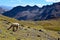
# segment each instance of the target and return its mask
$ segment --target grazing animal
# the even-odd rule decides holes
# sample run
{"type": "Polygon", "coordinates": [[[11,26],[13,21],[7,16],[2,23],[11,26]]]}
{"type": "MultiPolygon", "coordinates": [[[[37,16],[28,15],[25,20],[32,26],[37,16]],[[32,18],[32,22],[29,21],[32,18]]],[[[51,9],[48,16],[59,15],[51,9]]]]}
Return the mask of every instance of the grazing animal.
{"type": "Polygon", "coordinates": [[[18,30],[19,23],[12,23],[10,27],[9,26],[8,30],[12,28],[13,28],[13,31],[16,31],[18,30]],[[16,30],[15,29],[16,27],[16,30]]]}

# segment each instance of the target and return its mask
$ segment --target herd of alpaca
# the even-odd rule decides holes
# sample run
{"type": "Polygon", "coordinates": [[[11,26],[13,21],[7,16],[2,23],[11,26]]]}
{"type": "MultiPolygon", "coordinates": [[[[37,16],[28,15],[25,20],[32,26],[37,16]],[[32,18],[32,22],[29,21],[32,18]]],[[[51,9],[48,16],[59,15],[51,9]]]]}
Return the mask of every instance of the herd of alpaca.
{"type": "Polygon", "coordinates": [[[18,29],[19,23],[12,23],[11,25],[7,30],[11,29],[12,27],[14,32],[15,31],[19,30],[18,29]],[[15,29],[16,27],[16,30],[15,29]]]}

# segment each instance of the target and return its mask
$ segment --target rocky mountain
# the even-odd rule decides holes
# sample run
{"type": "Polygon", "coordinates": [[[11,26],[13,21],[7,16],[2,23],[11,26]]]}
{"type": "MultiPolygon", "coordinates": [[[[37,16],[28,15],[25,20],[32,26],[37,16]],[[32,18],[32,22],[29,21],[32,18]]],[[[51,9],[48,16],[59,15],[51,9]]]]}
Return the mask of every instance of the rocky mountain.
{"type": "Polygon", "coordinates": [[[4,13],[5,11],[1,6],[0,9],[0,14],[4,13]]]}
{"type": "Polygon", "coordinates": [[[12,9],[12,7],[4,6],[0,6],[0,14],[1,14],[12,9]]]}
{"type": "Polygon", "coordinates": [[[0,7],[4,9],[6,11],[8,11],[12,9],[12,7],[10,6],[5,6],[1,5],[0,7]]]}
{"type": "Polygon", "coordinates": [[[28,5],[24,7],[22,6],[18,6],[13,8],[13,9],[2,14],[3,15],[10,17],[17,18],[15,19],[22,20],[36,20],[34,21],[41,20],[45,20],[49,19],[58,18],[60,17],[60,2],[56,3],[51,4],[53,5],[48,5],[44,6],[41,8],[35,5],[36,6],[30,6],[28,5]]]}

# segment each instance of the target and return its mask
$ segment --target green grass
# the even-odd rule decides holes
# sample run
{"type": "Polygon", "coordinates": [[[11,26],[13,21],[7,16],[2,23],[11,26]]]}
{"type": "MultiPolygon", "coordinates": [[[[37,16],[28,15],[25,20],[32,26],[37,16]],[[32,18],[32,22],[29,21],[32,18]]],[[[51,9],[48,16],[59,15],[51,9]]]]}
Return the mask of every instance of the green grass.
{"type": "MultiPolygon", "coordinates": [[[[60,31],[60,19],[56,20],[51,20],[39,21],[19,21],[13,18],[11,18],[0,15],[0,30],[2,30],[2,33],[0,33],[0,39],[3,40],[15,40],[19,39],[23,40],[42,40],[40,39],[46,40],[46,38],[42,37],[41,38],[37,37],[30,37],[30,36],[26,38],[25,34],[29,33],[29,31],[23,30],[19,30],[16,32],[12,32],[11,28],[10,30],[7,30],[7,29],[10,25],[11,24],[7,24],[3,21],[6,20],[8,20],[6,21],[13,23],[17,22],[21,25],[24,25],[24,28],[27,29],[29,29],[26,27],[30,27],[32,29],[36,29],[37,30],[41,29],[45,31],[47,34],[49,31],[50,35],[51,36],[55,38],[56,38],[60,37],[57,33],[57,31],[60,31]],[[50,31],[51,31],[51,32],[50,33],[50,31]],[[53,32],[54,32],[54,33],[53,34],[53,32]],[[13,34],[10,34],[11,33],[13,34]],[[33,39],[33,38],[34,38],[35,39],[33,39]]],[[[30,31],[30,33],[31,33],[31,32],[30,31]]],[[[37,32],[36,33],[37,35],[37,32]]],[[[38,33],[39,33],[39,32],[38,31],[38,33]]]]}

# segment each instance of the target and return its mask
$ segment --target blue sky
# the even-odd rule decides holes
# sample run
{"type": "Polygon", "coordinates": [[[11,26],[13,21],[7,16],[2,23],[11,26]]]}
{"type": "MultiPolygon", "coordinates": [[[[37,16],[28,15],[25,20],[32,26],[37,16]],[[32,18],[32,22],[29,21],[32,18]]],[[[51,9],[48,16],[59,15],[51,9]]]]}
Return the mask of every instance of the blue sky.
{"type": "Polygon", "coordinates": [[[60,0],[0,0],[0,6],[3,6],[1,5],[6,6],[10,6],[14,7],[19,5],[24,6],[28,5],[32,6],[36,5],[40,7],[42,7],[44,5],[49,5],[56,2],[60,2],[60,0]]]}

